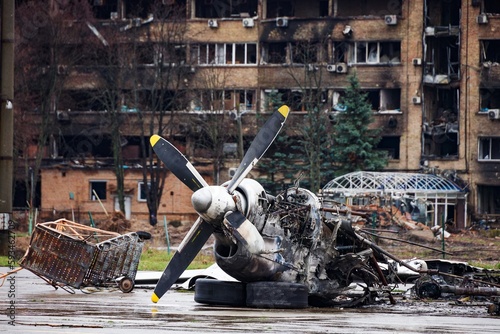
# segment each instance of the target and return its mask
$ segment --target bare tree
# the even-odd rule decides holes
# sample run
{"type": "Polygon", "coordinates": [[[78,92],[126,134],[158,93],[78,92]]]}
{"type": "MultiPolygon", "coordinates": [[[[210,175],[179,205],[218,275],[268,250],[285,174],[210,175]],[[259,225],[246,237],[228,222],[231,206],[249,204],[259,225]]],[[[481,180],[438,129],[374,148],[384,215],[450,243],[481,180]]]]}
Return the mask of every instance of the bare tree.
{"type": "Polygon", "coordinates": [[[24,155],[25,160],[25,182],[31,206],[38,202],[36,192],[40,169],[51,135],[58,132],[56,120],[59,100],[61,93],[74,64],[78,62],[82,55],[77,49],[70,47],[81,43],[89,37],[90,32],[87,26],[81,22],[89,22],[92,16],[89,1],[53,1],[21,2],[16,9],[16,74],[15,78],[16,100],[16,122],[15,149],[24,155]],[[33,160],[29,159],[29,148],[36,145],[37,149],[33,160]]]}
{"type": "Polygon", "coordinates": [[[185,37],[186,33],[185,14],[186,10],[184,6],[176,5],[166,5],[160,0],[156,0],[153,5],[151,11],[154,15],[155,23],[147,32],[146,43],[141,45],[135,44],[138,58],[150,64],[142,72],[135,85],[134,94],[135,105],[139,106],[137,123],[140,133],[142,153],[143,181],[146,186],[146,197],[151,225],[155,225],[157,221],[157,213],[162,196],[166,175],[166,170],[159,167],[163,164],[152,151],[148,138],[154,134],[171,137],[175,128],[175,121],[176,112],[183,111],[187,108],[187,93],[185,81],[191,74],[191,67],[187,64],[186,45],[185,37]]]}
{"type": "Polygon", "coordinates": [[[315,191],[319,190],[326,175],[334,168],[328,156],[330,143],[329,134],[329,124],[327,109],[328,92],[324,89],[323,72],[320,67],[326,55],[326,41],[321,39],[313,39],[309,40],[298,41],[290,45],[291,49],[290,55],[292,66],[288,67],[288,73],[299,89],[300,95],[296,96],[291,92],[285,102],[290,104],[294,110],[302,110],[307,113],[301,131],[301,142],[305,155],[305,163],[302,167],[307,170],[309,187],[315,191]]]}

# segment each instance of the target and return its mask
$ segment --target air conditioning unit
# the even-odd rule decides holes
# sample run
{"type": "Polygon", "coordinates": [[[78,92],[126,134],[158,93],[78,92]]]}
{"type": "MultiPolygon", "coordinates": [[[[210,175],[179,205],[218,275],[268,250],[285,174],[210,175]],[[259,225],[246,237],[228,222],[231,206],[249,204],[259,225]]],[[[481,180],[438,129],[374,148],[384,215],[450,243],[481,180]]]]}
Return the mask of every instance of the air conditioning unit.
{"type": "Polygon", "coordinates": [[[248,27],[246,28],[254,27],[254,19],[252,18],[246,18],[242,20],[242,23],[243,27],[248,27]]]}
{"type": "Polygon", "coordinates": [[[276,20],[276,26],[279,27],[287,27],[288,25],[288,18],[284,17],[277,17],[276,20]]]}
{"type": "Polygon", "coordinates": [[[235,175],[237,168],[229,168],[228,170],[228,174],[229,178],[231,178],[235,175]]]}
{"type": "Polygon", "coordinates": [[[414,58],[413,57],[412,62],[414,66],[418,66],[422,65],[422,59],[420,58],[414,58]]]}
{"type": "Polygon", "coordinates": [[[488,118],[491,120],[495,120],[500,119],[500,109],[490,109],[488,112],[488,118]]]}
{"type": "Polygon", "coordinates": [[[385,15],[385,23],[388,25],[397,25],[397,16],[395,15],[385,15]]]}
{"type": "Polygon", "coordinates": [[[117,20],[118,18],[118,12],[110,12],[110,19],[113,20],[117,20]]]}
{"type": "Polygon", "coordinates": [[[347,70],[348,68],[346,63],[338,63],[334,66],[336,66],[336,73],[347,73],[347,70]]]}
{"type": "Polygon", "coordinates": [[[326,67],[328,72],[336,72],[336,65],[332,64],[328,64],[330,65],[326,65],[328,66],[326,67]]]}
{"type": "Polygon", "coordinates": [[[213,19],[209,19],[211,20],[208,20],[208,27],[213,28],[218,28],[218,24],[217,20],[213,19]]]}
{"type": "Polygon", "coordinates": [[[483,14],[478,15],[476,20],[477,20],[478,25],[479,24],[486,24],[488,23],[488,19],[487,15],[483,13],[483,14]]]}
{"type": "Polygon", "coordinates": [[[412,103],[417,105],[420,104],[421,104],[421,97],[417,96],[413,96],[412,99],[412,103]]]}

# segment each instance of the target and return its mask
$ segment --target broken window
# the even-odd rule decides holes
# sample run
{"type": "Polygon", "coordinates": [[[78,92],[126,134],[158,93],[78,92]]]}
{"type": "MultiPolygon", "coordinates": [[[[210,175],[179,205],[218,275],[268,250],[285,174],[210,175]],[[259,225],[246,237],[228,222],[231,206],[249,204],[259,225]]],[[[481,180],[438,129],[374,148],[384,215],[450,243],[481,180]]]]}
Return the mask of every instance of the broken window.
{"type": "Polygon", "coordinates": [[[121,0],[123,6],[125,10],[125,18],[135,18],[139,17],[143,18],[147,18],[150,13],[152,13],[151,9],[152,3],[150,0],[121,0]]]}
{"type": "Polygon", "coordinates": [[[494,64],[498,66],[500,62],[500,40],[482,40],[480,41],[481,49],[481,61],[483,64],[488,63],[488,65],[494,65],[494,64]]]}
{"type": "Polygon", "coordinates": [[[249,65],[257,63],[257,45],[254,43],[228,43],[224,44],[196,44],[191,46],[191,60],[195,63],[202,65],[206,64],[229,65],[234,65],[238,64],[249,65]]]}
{"type": "Polygon", "coordinates": [[[106,200],[107,196],[106,197],[107,192],[106,191],[107,181],[97,180],[99,181],[90,181],[90,201],[106,200]]]}
{"type": "Polygon", "coordinates": [[[334,42],[333,43],[333,63],[345,62],[346,63],[348,62],[348,58],[347,58],[349,47],[348,43],[347,43],[343,41],[337,42],[338,41],[334,42]]]}
{"type": "Polygon", "coordinates": [[[478,214],[500,214],[500,186],[478,185],[478,214]]]}
{"type": "Polygon", "coordinates": [[[372,16],[395,15],[401,15],[402,11],[402,0],[362,0],[358,1],[346,0],[336,0],[336,11],[335,16],[372,16]]]}
{"type": "Polygon", "coordinates": [[[255,110],[255,104],[254,100],[255,90],[225,90],[224,93],[224,110],[235,110],[244,111],[255,110]]]}
{"type": "Polygon", "coordinates": [[[426,26],[456,26],[460,25],[460,20],[461,0],[427,0],[425,4],[426,22],[426,26]]]}
{"type": "Polygon", "coordinates": [[[497,88],[491,87],[489,88],[481,88],[480,91],[480,112],[487,112],[491,109],[500,109],[500,88],[497,88]]]}
{"type": "Polygon", "coordinates": [[[176,44],[170,43],[166,44],[154,43],[143,43],[138,50],[137,56],[138,58],[138,64],[147,66],[163,64],[164,65],[177,65],[185,63],[186,59],[186,46],[183,44],[176,44]]]}
{"type": "Polygon", "coordinates": [[[479,139],[479,154],[478,159],[481,161],[500,160],[500,137],[484,137],[479,139]]]}
{"type": "Polygon", "coordinates": [[[383,136],[375,149],[385,151],[387,152],[387,157],[390,159],[396,159],[396,160],[400,158],[400,137],[398,136],[383,136]]]}
{"type": "Polygon", "coordinates": [[[431,158],[458,158],[458,135],[459,129],[458,125],[459,111],[459,90],[456,88],[444,88],[424,86],[424,97],[425,95],[423,132],[424,142],[424,156],[431,158]]]}
{"type": "Polygon", "coordinates": [[[94,14],[96,19],[101,19],[108,20],[118,14],[118,0],[93,0],[93,8],[94,14]],[[111,13],[116,13],[114,14],[111,13]]]}
{"type": "Polygon", "coordinates": [[[351,50],[350,53],[350,63],[355,64],[379,64],[400,63],[400,42],[355,42],[350,45],[351,50]]]}
{"type": "Polygon", "coordinates": [[[401,89],[378,89],[374,90],[368,89],[364,91],[367,93],[367,100],[371,105],[372,110],[382,112],[392,111],[400,109],[400,101],[401,89]]]}
{"type": "Polygon", "coordinates": [[[65,110],[82,111],[102,111],[106,110],[106,106],[98,97],[99,95],[97,91],[89,90],[64,90],[61,94],[58,105],[57,109],[67,111],[65,110]]]}
{"type": "Polygon", "coordinates": [[[287,16],[295,16],[295,12],[294,1],[288,0],[268,0],[267,2],[267,6],[266,10],[267,14],[267,18],[271,18],[287,16]]]}
{"type": "Polygon", "coordinates": [[[296,42],[291,44],[292,62],[296,64],[306,64],[317,63],[321,59],[321,55],[324,54],[322,51],[323,46],[319,43],[300,42],[296,42]]]}
{"type": "Polygon", "coordinates": [[[287,43],[283,42],[277,43],[263,43],[262,48],[262,64],[282,64],[287,63],[287,43]]]}
{"type": "Polygon", "coordinates": [[[256,16],[257,12],[258,0],[220,0],[216,1],[206,0],[195,0],[195,17],[200,18],[218,18],[241,17],[256,16]]]}
{"type": "Polygon", "coordinates": [[[440,37],[428,36],[425,40],[426,45],[425,60],[425,71],[424,82],[436,84],[449,84],[451,80],[458,80],[460,77],[460,45],[458,36],[452,36],[440,37]]]}
{"type": "Polygon", "coordinates": [[[500,14],[500,2],[497,0],[483,0],[484,2],[484,8],[483,12],[485,13],[494,14],[500,14]]]}
{"type": "Polygon", "coordinates": [[[380,105],[378,110],[381,112],[394,111],[400,111],[400,102],[401,90],[399,89],[384,89],[380,90],[380,105]]]}

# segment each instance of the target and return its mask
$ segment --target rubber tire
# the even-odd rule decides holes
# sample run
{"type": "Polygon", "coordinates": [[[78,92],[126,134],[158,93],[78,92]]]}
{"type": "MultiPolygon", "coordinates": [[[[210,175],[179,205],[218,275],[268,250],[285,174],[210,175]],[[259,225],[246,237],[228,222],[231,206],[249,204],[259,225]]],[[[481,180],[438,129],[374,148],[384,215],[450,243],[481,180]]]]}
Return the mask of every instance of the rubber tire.
{"type": "Polygon", "coordinates": [[[133,280],[127,277],[126,277],[122,279],[118,282],[119,288],[123,293],[128,293],[132,291],[135,285],[133,280]]]}
{"type": "Polygon", "coordinates": [[[261,308],[304,308],[308,307],[308,288],[304,285],[299,283],[279,282],[263,281],[261,282],[255,282],[247,284],[246,292],[247,296],[246,301],[246,305],[250,307],[261,308]]]}
{"type": "Polygon", "coordinates": [[[212,279],[206,279],[198,278],[195,283],[195,289],[194,300],[199,303],[213,305],[246,306],[246,287],[245,283],[239,282],[231,282],[212,279]]]}
{"type": "Polygon", "coordinates": [[[149,240],[153,237],[152,236],[149,232],[143,231],[137,231],[136,233],[142,241],[143,240],[149,240]]]}

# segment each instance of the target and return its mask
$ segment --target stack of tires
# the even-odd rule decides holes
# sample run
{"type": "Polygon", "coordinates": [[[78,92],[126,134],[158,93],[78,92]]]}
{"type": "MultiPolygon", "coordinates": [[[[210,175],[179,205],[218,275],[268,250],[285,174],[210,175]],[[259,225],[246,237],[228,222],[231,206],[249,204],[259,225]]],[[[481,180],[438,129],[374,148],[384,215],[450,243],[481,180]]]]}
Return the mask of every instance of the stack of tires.
{"type": "Polygon", "coordinates": [[[214,305],[243,306],[259,308],[306,308],[308,305],[308,290],[306,286],[299,283],[277,282],[266,281],[247,283],[222,281],[211,279],[200,279],[196,279],[194,300],[199,303],[214,305]]]}

